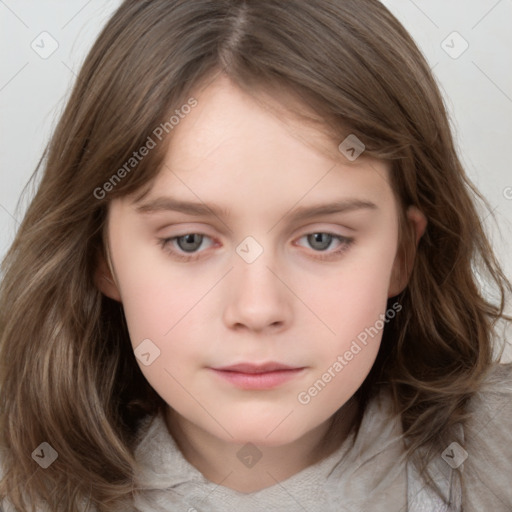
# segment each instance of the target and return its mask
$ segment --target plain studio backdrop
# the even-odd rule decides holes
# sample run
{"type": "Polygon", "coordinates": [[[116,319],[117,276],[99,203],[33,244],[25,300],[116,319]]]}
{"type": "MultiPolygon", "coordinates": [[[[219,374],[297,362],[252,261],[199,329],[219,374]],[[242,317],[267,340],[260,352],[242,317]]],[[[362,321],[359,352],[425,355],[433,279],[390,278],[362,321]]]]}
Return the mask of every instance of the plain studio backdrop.
{"type": "MultiPolygon", "coordinates": [[[[512,132],[512,69],[510,65],[512,50],[512,0],[383,0],[384,4],[394,13],[412,35],[424,53],[439,83],[448,108],[459,154],[470,177],[488,199],[496,220],[486,213],[486,223],[494,246],[508,276],[512,279],[512,174],[509,154],[512,132]]],[[[16,208],[22,189],[31,175],[55,126],[83,60],[105,22],[121,2],[117,0],[0,0],[0,33],[2,47],[0,74],[0,258],[4,255],[12,240],[30,195],[16,208]]],[[[504,360],[512,360],[512,334],[509,335],[504,360]]]]}

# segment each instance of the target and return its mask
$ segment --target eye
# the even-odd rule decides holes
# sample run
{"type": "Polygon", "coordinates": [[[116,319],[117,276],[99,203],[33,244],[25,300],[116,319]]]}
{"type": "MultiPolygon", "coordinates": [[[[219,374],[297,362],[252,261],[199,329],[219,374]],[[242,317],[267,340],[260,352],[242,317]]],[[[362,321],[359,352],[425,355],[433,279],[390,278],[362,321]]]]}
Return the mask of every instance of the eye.
{"type": "Polygon", "coordinates": [[[203,251],[198,253],[197,251],[201,246],[205,239],[211,239],[208,236],[197,233],[189,233],[184,235],[161,239],[159,239],[159,243],[164,250],[182,261],[191,261],[200,257],[203,251]],[[175,249],[176,245],[179,249],[175,249]]]}
{"type": "MultiPolygon", "coordinates": [[[[175,258],[182,261],[194,261],[201,257],[205,251],[199,251],[204,241],[211,238],[206,235],[198,233],[186,233],[188,234],[172,237],[158,239],[158,243],[164,250],[175,258]]],[[[299,240],[306,238],[308,242],[317,254],[314,257],[321,260],[331,259],[341,255],[352,245],[354,239],[332,233],[324,232],[317,232],[304,235],[299,240]],[[339,245],[337,249],[331,251],[327,251],[333,241],[337,241],[339,245]]]]}
{"type": "Polygon", "coordinates": [[[306,238],[308,244],[315,249],[315,252],[326,253],[314,256],[320,259],[329,259],[340,255],[346,251],[351,246],[355,239],[332,233],[324,232],[317,232],[304,235],[299,240],[306,238]],[[326,252],[333,241],[336,241],[340,244],[338,248],[332,251],[326,252]]]}

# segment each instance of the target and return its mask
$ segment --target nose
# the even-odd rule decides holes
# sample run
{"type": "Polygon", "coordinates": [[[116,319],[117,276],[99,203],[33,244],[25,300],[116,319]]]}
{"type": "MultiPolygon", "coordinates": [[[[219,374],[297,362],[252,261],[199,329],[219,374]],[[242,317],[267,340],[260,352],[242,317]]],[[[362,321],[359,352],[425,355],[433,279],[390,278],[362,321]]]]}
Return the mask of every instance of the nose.
{"type": "Polygon", "coordinates": [[[277,266],[264,253],[255,261],[249,264],[242,260],[236,261],[234,270],[230,274],[229,290],[227,303],[224,312],[224,322],[229,328],[237,330],[248,330],[256,332],[263,332],[268,331],[274,333],[285,329],[289,326],[292,314],[292,301],[293,295],[285,284],[286,279],[273,269],[277,266]]]}

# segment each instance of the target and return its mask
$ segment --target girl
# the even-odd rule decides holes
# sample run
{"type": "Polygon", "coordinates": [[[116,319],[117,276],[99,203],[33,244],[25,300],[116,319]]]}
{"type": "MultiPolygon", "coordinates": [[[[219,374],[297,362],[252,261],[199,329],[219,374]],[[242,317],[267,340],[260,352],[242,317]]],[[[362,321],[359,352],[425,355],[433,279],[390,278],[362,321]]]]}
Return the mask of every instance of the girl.
{"type": "Polygon", "coordinates": [[[432,511],[511,510],[512,365],[498,364],[493,351],[510,286],[493,254],[477,214],[475,199],[483,200],[467,179],[456,153],[440,93],[425,60],[400,23],[377,0],[151,0],[125,0],[104,29],[87,58],[45,155],[41,182],[3,264],[4,277],[1,288],[0,421],[3,510],[98,511],[432,511]],[[483,297],[476,276],[495,286],[495,299],[483,297]]]}

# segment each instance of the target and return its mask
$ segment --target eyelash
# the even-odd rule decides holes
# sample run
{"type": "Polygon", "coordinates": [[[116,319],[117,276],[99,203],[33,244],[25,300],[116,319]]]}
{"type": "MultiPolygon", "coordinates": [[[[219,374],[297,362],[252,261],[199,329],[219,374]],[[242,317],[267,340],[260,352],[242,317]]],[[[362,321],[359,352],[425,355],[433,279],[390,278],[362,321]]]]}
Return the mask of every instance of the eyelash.
{"type": "MultiPolygon", "coordinates": [[[[323,261],[331,260],[344,253],[354,244],[354,238],[347,237],[330,232],[316,231],[301,236],[300,239],[315,234],[325,234],[331,236],[342,244],[341,247],[334,251],[330,252],[324,254],[324,251],[313,251],[319,253],[319,255],[313,258],[323,261]]],[[[202,257],[204,251],[193,253],[185,253],[170,249],[169,246],[174,240],[195,234],[210,238],[208,236],[201,233],[185,233],[187,234],[166,238],[159,238],[158,243],[164,251],[169,253],[180,261],[191,262],[195,261],[202,257]]]]}

